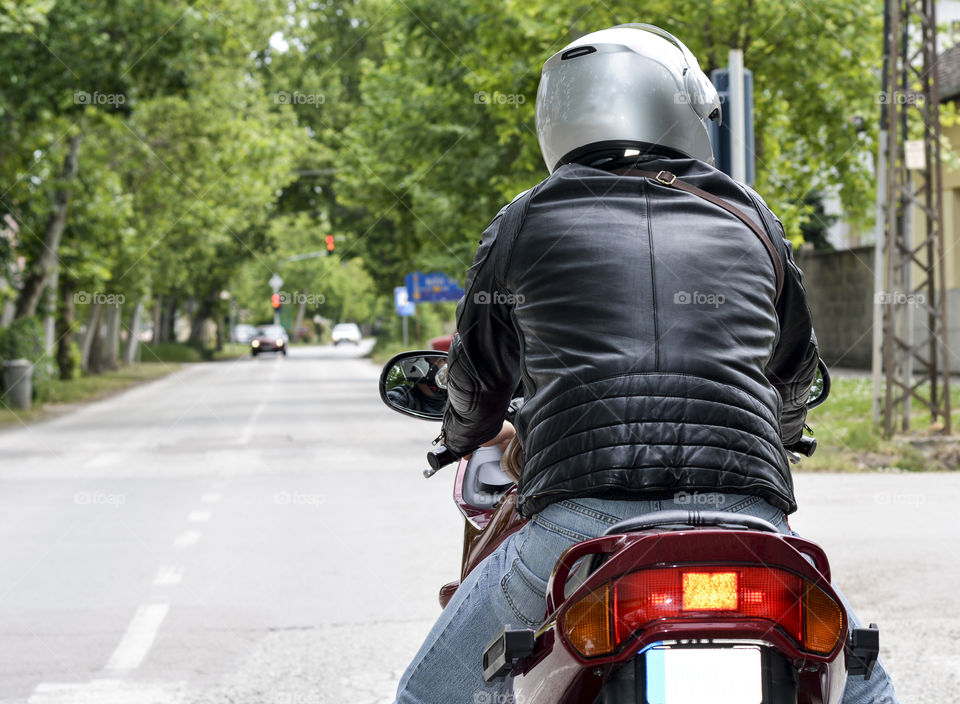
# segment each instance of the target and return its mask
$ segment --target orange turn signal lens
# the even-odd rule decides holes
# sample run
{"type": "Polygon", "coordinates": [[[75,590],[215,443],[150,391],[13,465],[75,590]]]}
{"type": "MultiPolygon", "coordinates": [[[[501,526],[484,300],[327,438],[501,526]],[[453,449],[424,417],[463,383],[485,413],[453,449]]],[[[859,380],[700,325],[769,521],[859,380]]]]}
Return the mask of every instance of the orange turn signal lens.
{"type": "Polygon", "coordinates": [[[842,636],[843,614],[839,605],[820,588],[808,582],[806,586],[804,602],[804,642],[808,650],[823,655],[830,654],[842,636]]]}
{"type": "Polygon", "coordinates": [[[563,627],[567,638],[576,650],[586,657],[598,656],[612,652],[614,648],[611,636],[610,610],[610,583],[588,594],[570,607],[564,616],[563,627]]]}

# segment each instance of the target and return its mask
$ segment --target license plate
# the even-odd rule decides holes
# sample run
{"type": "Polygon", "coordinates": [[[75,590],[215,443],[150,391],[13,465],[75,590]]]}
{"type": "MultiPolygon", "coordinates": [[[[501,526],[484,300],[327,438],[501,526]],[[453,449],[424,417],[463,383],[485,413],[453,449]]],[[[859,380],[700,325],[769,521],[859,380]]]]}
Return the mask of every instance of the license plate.
{"type": "Polygon", "coordinates": [[[759,704],[763,704],[761,652],[757,646],[719,648],[653,648],[645,652],[646,686],[647,704],[759,704]]]}

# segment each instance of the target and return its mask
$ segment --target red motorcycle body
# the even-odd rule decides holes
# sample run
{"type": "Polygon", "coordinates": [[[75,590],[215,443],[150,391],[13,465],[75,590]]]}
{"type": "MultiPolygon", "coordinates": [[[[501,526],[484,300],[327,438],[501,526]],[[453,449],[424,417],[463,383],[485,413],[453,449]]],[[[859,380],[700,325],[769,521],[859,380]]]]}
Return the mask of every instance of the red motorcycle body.
{"type": "MultiPolygon", "coordinates": [[[[812,542],[780,533],[691,527],[687,530],[652,529],[597,538],[573,545],[558,561],[548,587],[545,623],[535,632],[521,634],[529,640],[529,651],[507,663],[514,701],[526,704],[604,704],[627,701],[642,704],[673,704],[697,689],[697,678],[716,678],[718,683],[701,686],[727,688],[749,698],[728,700],[761,704],[839,704],[846,678],[845,655],[847,615],[830,584],[830,568],[824,552],[812,542]],[[642,583],[667,580],[675,585],[658,603],[676,605],[658,610],[650,606],[659,597],[642,583]],[[826,629],[811,621],[811,605],[826,609],[830,627],[826,629]],[[584,626],[608,634],[582,640],[584,626]],[[688,583],[693,584],[692,597],[706,602],[686,604],[688,583]],[[821,637],[812,648],[808,630],[821,637]],[[584,561],[592,559],[594,566],[585,571],[584,561]],[[648,594],[632,601],[625,595],[648,594]],[[607,646],[592,651],[599,640],[607,646]]],[[[457,469],[453,498],[465,519],[461,580],[526,522],[515,510],[516,488],[504,484],[495,505],[477,506],[475,469],[462,460],[457,469]]],[[[445,606],[459,585],[459,580],[442,587],[439,601],[445,606]]],[[[711,703],[729,701],[712,690],[711,703]]]]}

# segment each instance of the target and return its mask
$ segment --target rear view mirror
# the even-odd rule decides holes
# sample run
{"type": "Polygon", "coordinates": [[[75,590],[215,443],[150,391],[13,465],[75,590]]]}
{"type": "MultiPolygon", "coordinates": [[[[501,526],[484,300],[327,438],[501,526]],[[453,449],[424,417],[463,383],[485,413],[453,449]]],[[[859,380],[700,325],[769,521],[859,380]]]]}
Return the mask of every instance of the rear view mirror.
{"type": "Polygon", "coordinates": [[[446,354],[433,351],[410,351],[396,355],[385,365],[381,374],[379,388],[381,398],[388,407],[401,413],[415,417],[431,420],[442,420],[447,399],[446,378],[446,354]]]}
{"type": "Polygon", "coordinates": [[[807,410],[817,407],[826,401],[829,395],[831,382],[829,371],[823,360],[819,358],[817,373],[810,390],[806,404],[807,410]]]}

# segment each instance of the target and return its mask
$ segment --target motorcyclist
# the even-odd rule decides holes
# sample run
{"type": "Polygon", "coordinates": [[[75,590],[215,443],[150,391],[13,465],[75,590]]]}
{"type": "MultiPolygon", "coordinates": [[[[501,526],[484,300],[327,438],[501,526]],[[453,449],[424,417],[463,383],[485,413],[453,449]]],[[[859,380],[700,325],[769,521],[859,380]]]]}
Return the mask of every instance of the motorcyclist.
{"type": "Polygon", "coordinates": [[[389,400],[400,407],[421,413],[436,414],[445,412],[446,396],[437,385],[437,373],[440,367],[423,358],[418,357],[400,361],[400,365],[403,378],[402,382],[387,390],[386,395],[389,400]]]}
{"type": "MultiPolygon", "coordinates": [[[[550,176],[502,210],[487,228],[469,272],[449,356],[443,441],[460,455],[482,444],[505,444],[515,432],[503,417],[519,381],[526,400],[516,417],[516,435],[525,457],[518,485],[518,510],[531,519],[464,580],[400,682],[397,702],[440,703],[490,701],[502,685],[482,681],[481,651],[504,625],[536,628],[544,618],[546,582],[559,555],[573,543],[600,535],[616,521],[655,510],[696,506],[760,516],[787,533],[786,515],[797,509],[785,446],[801,437],[808,393],[819,358],[801,276],[779,221],[755,192],[714,169],[707,121],[720,118],[719,96],[688,49],[672,35],[650,25],[627,25],[592,33],[573,42],[545,62],[537,98],[537,135],[550,176]]],[[[896,702],[888,677],[879,663],[870,680],[850,677],[843,702],[896,702]]]]}

